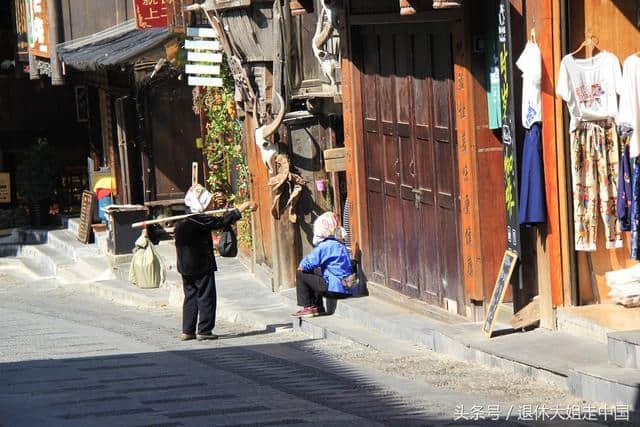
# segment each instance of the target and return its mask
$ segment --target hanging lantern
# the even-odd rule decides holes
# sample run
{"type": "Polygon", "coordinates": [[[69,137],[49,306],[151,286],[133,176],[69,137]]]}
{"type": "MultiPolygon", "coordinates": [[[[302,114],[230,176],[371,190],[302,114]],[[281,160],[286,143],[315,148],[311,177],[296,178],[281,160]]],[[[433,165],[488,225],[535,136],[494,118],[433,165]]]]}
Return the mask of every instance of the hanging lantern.
{"type": "Polygon", "coordinates": [[[413,15],[416,13],[416,9],[412,6],[411,1],[416,1],[414,0],[401,0],[399,1],[400,5],[400,13],[402,16],[413,15]]]}
{"type": "Polygon", "coordinates": [[[448,1],[434,0],[433,3],[433,8],[436,9],[454,8],[459,7],[462,5],[462,0],[454,1],[448,1]]]}

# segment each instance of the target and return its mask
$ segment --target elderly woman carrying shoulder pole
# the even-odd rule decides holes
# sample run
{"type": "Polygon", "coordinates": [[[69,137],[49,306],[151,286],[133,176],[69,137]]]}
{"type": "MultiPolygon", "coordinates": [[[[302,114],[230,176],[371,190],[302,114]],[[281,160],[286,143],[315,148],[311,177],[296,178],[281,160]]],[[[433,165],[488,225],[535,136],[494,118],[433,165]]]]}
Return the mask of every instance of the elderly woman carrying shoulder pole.
{"type": "Polygon", "coordinates": [[[300,263],[296,278],[297,304],[303,308],[291,315],[295,317],[312,317],[325,313],[323,302],[323,296],[330,294],[338,294],[349,295],[353,293],[353,289],[347,289],[343,284],[343,278],[350,276],[352,272],[351,260],[346,245],[335,237],[338,226],[337,216],[331,212],[327,212],[316,219],[314,223],[314,234],[313,243],[315,247],[300,263]]]}
{"type": "Polygon", "coordinates": [[[202,213],[212,209],[212,196],[203,186],[196,184],[190,188],[185,197],[185,203],[195,215],[190,216],[178,222],[175,228],[175,240],[177,256],[177,268],[182,276],[184,293],[182,335],[182,340],[189,340],[197,338],[202,340],[219,338],[212,332],[215,325],[216,305],[216,290],[214,273],[217,269],[213,251],[212,230],[224,229],[232,225],[241,218],[241,213],[246,210],[255,211],[256,205],[252,202],[246,202],[234,209],[229,211],[221,217],[206,215],[202,213]]]}

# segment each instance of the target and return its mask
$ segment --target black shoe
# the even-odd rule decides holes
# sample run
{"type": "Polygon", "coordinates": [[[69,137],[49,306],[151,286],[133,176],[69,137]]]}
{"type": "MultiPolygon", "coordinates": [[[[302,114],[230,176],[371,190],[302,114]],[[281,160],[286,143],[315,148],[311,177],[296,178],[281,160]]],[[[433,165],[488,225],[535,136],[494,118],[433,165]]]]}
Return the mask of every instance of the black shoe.
{"type": "Polygon", "coordinates": [[[209,332],[207,333],[201,333],[197,334],[197,340],[201,341],[204,340],[214,340],[218,339],[218,335],[211,333],[213,332],[209,332]]]}

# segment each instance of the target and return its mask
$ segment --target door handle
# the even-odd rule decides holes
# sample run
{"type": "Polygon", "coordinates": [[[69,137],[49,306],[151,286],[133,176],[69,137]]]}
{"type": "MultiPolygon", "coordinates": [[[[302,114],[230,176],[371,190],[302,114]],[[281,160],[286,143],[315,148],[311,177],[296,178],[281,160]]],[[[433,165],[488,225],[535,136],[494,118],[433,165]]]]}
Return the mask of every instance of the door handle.
{"type": "Polygon", "coordinates": [[[411,176],[415,178],[415,171],[416,173],[415,166],[415,159],[412,159],[409,166],[411,176]]]}
{"type": "Polygon", "coordinates": [[[397,159],[394,164],[395,173],[397,177],[400,177],[399,163],[399,159],[397,159]]]}

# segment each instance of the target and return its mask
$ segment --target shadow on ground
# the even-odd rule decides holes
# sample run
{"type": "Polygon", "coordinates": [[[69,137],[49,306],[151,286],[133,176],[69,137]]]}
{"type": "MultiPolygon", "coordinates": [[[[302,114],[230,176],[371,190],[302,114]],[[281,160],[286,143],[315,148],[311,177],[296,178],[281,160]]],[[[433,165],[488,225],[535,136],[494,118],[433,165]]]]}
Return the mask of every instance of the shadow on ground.
{"type": "MultiPolygon", "coordinates": [[[[410,426],[441,425],[492,425],[490,420],[454,422],[454,413],[438,419],[425,415],[424,410],[374,383],[355,369],[341,365],[333,359],[304,349],[304,341],[296,346],[304,352],[304,357],[286,357],[288,344],[276,344],[227,347],[218,342],[207,348],[188,349],[191,343],[185,343],[186,350],[50,360],[35,360],[0,364],[0,422],[6,426],[59,425],[90,425],[94,427],[105,425],[136,426],[148,425],[161,426],[202,425],[246,426],[251,425],[387,425],[410,426]]],[[[503,419],[492,424],[499,425],[524,425],[518,422],[507,422],[503,419]]]]}

